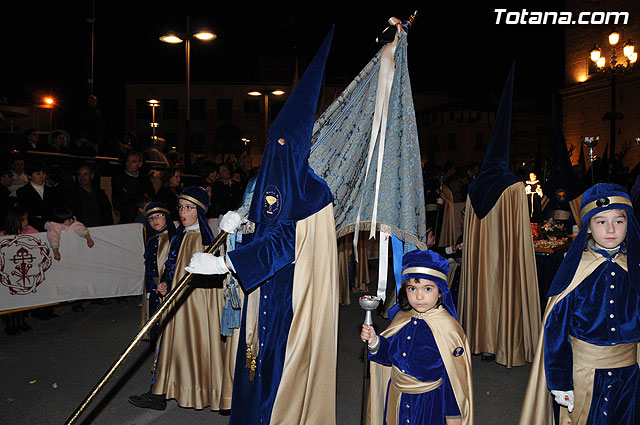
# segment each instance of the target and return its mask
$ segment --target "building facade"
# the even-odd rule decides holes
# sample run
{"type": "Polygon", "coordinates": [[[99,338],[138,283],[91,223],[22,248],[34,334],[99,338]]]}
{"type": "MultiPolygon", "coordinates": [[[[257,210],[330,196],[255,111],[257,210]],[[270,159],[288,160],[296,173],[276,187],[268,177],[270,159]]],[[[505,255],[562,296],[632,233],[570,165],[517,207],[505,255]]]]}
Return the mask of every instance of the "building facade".
{"type": "Polygon", "coordinates": [[[631,169],[640,161],[640,148],[636,146],[635,139],[640,136],[640,73],[637,65],[616,82],[615,96],[613,100],[611,81],[598,73],[590,57],[590,53],[596,43],[600,48],[608,67],[612,50],[607,37],[614,30],[620,34],[620,40],[616,46],[616,52],[619,63],[626,63],[622,51],[624,44],[630,40],[635,44],[635,51],[640,49],[640,2],[625,0],[589,1],[566,0],[566,10],[577,16],[581,13],[589,13],[592,17],[604,19],[601,25],[565,25],[565,66],[566,72],[565,87],[562,91],[564,135],[568,146],[573,146],[572,163],[578,164],[580,150],[585,137],[599,137],[599,142],[594,151],[594,155],[601,157],[611,144],[611,119],[612,101],[615,101],[615,108],[618,113],[615,123],[615,153],[621,159],[624,166],[631,169]],[[625,15],[617,12],[628,13],[628,22],[624,25],[625,15]]]}

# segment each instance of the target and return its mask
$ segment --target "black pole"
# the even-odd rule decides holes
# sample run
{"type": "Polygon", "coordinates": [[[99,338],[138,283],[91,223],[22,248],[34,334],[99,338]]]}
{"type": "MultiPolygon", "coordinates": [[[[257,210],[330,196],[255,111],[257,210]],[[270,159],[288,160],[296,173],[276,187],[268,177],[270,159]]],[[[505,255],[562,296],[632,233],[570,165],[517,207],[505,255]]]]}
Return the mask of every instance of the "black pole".
{"type": "Polygon", "coordinates": [[[366,416],[368,396],[367,377],[369,369],[368,350],[367,346],[368,342],[364,342],[364,349],[363,362],[364,366],[363,377],[363,384],[362,386],[363,390],[362,394],[361,413],[361,418],[360,425],[364,425],[366,416]]]}
{"type": "Polygon", "coordinates": [[[191,103],[190,94],[190,42],[191,38],[190,17],[186,16],[186,35],[185,39],[186,57],[186,102],[185,131],[184,151],[185,159],[185,167],[188,169],[191,165],[191,151],[190,128],[190,101],[191,103]]]}
{"type": "Polygon", "coordinates": [[[610,148],[609,157],[613,159],[615,152],[616,130],[616,76],[614,72],[611,79],[611,114],[610,137],[610,148]]]}

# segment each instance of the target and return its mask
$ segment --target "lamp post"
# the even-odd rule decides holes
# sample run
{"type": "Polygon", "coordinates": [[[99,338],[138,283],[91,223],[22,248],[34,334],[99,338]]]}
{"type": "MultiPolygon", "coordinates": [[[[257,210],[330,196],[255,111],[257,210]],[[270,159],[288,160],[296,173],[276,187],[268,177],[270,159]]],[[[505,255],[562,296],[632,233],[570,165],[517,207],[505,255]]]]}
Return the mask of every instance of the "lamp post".
{"type": "Polygon", "coordinates": [[[151,120],[150,126],[152,130],[152,134],[151,139],[152,139],[152,143],[155,143],[157,139],[156,130],[158,126],[158,124],[155,119],[155,109],[160,106],[160,102],[155,99],[151,99],[147,101],[148,105],[152,108],[152,122],[151,120]]]}
{"type": "Polygon", "coordinates": [[[160,37],[161,41],[171,44],[177,44],[185,42],[186,81],[186,106],[185,129],[184,154],[185,156],[185,166],[190,166],[191,147],[190,144],[190,44],[192,39],[197,39],[203,41],[210,41],[216,39],[217,35],[210,31],[204,28],[192,34],[190,23],[190,17],[186,16],[186,33],[179,33],[171,32],[160,37]]]}
{"type": "Polygon", "coordinates": [[[608,79],[611,85],[611,111],[605,114],[604,118],[610,120],[610,145],[609,158],[614,158],[615,154],[616,128],[616,121],[624,117],[616,111],[616,85],[618,80],[634,65],[637,60],[637,52],[634,51],[634,46],[630,40],[623,46],[623,52],[626,62],[622,63],[618,62],[616,50],[616,46],[619,42],[620,34],[614,31],[608,37],[608,41],[611,48],[611,54],[608,65],[604,56],[601,56],[601,50],[596,43],[590,54],[590,58],[597,66],[597,71],[608,79]]]}
{"type": "Polygon", "coordinates": [[[51,97],[48,96],[43,98],[44,108],[50,109],[49,110],[49,132],[53,131],[52,130],[52,116],[53,110],[55,103],[55,99],[51,97]]]}
{"type": "Polygon", "coordinates": [[[599,136],[595,136],[597,137],[585,137],[583,144],[588,148],[589,148],[589,160],[591,164],[592,185],[596,184],[595,183],[594,168],[593,164],[595,159],[595,157],[593,153],[593,148],[598,145],[599,140],[599,136]]]}
{"type": "Polygon", "coordinates": [[[260,143],[262,148],[266,142],[268,136],[269,122],[269,95],[271,94],[275,96],[283,96],[286,92],[279,89],[270,92],[271,93],[265,91],[265,93],[256,90],[248,92],[247,94],[255,97],[260,96],[264,96],[264,108],[265,112],[264,127],[264,143],[260,143]]]}

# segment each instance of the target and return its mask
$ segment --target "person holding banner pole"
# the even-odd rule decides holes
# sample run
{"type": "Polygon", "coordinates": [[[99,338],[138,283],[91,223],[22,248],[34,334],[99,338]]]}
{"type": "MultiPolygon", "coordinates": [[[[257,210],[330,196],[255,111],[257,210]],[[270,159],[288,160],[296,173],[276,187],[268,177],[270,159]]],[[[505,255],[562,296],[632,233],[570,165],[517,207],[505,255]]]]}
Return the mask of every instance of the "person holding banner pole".
{"type": "MultiPolygon", "coordinates": [[[[170,308],[161,325],[162,334],[159,338],[159,345],[154,375],[150,390],[146,393],[129,397],[129,402],[139,407],[164,411],[167,399],[175,399],[179,406],[200,409],[207,407],[226,415],[231,406],[235,349],[237,345],[237,331],[230,337],[222,337],[220,326],[224,300],[221,278],[206,276],[192,276],[188,289],[174,301],[174,306],[170,308]]],[[[194,252],[201,252],[215,240],[205,216],[209,205],[209,197],[206,191],[198,186],[191,186],[184,189],[178,197],[178,210],[181,221],[177,234],[171,242],[163,273],[156,290],[161,297],[167,295],[186,273],[185,268],[194,252]]]]}

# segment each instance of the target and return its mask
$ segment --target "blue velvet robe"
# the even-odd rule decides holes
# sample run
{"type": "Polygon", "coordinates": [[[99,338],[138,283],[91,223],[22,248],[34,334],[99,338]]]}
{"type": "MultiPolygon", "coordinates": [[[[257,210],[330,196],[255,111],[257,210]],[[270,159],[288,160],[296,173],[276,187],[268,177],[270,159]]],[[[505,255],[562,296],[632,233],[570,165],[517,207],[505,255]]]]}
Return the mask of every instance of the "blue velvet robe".
{"type": "MultiPolygon", "coordinates": [[[[603,263],[574,290],[556,304],[545,325],[544,366],[549,390],[573,390],[573,357],[569,335],[595,345],[606,346],[640,341],[640,295],[630,283],[628,273],[619,265],[609,260],[603,263]]],[[[595,380],[588,424],[623,424],[640,423],[640,412],[636,412],[640,403],[640,372],[637,365],[611,369],[596,369],[595,380]]],[[[605,250],[594,250],[608,259],[612,258],[605,250]]]]}
{"type": "MultiPolygon", "coordinates": [[[[148,314],[150,318],[157,310],[160,304],[160,299],[156,290],[160,275],[159,270],[163,270],[163,264],[158,265],[158,251],[161,244],[168,244],[168,231],[165,230],[150,237],[146,242],[144,255],[145,263],[145,294],[148,294],[148,314]]],[[[155,324],[150,331],[150,339],[154,345],[158,335],[158,324],[155,324]]]]}
{"type": "Polygon", "coordinates": [[[158,249],[160,244],[169,243],[168,238],[168,232],[165,230],[150,237],[147,241],[145,247],[145,252],[144,256],[145,260],[145,290],[148,295],[149,293],[149,315],[151,316],[158,308],[160,304],[159,296],[156,291],[158,280],[160,276],[159,270],[164,270],[163,263],[159,268],[158,261],[158,249]]]}
{"type": "Polygon", "coordinates": [[[293,263],[295,255],[295,221],[280,221],[277,226],[256,225],[256,230],[251,241],[251,235],[243,235],[243,245],[228,253],[232,263],[239,277],[239,282],[247,294],[260,285],[260,293],[258,338],[260,342],[260,350],[257,358],[254,380],[249,381],[249,370],[246,366],[245,355],[247,350],[246,341],[246,308],[243,311],[235,373],[230,423],[239,425],[269,423],[274,402],[282,375],[289,330],[293,315],[292,306],[292,290],[295,265],[293,263]]]}
{"type": "MultiPolygon", "coordinates": [[[[407,374],[421,381],[436,381],[443,377],[443,382],[440,387],[430,392],[419,394],[402,394],[401,399],[401,408],[398,413],[399,423],[440,425],[445,423],[445,416],[454,417],[460,417],[460,412],[443,361],[431,330],[424,320],[411,321],[398,332],[389,338],[379,336],[380,344],[375,354],[369,353],[369,359],[386,366],[393,365],[407,374]]],[[[385,404],[385,416],[387,407],[385,404]]]]}

